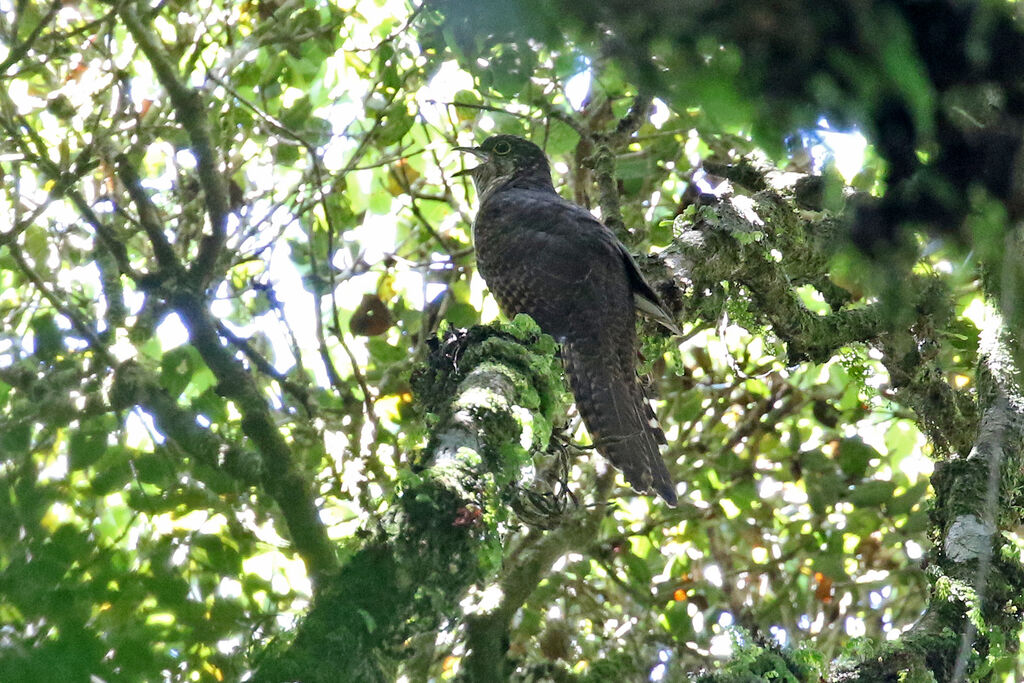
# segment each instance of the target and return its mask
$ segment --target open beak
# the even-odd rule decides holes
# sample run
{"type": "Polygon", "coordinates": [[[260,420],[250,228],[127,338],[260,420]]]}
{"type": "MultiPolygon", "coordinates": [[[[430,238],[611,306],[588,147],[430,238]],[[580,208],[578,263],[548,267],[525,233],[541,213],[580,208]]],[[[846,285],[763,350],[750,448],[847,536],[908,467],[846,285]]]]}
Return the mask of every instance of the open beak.
{"type": "MultiPolygon", "coordinates": [[[[471,154],[480,159],[486,161],[488,157],[487,153],[477,147],[460,147],[453,147],[454,151],[471,154]]],[[[476,167],[471,168],[467,168],[452,174],[452,177],[457,177],[471,174],[476,167]]]]}

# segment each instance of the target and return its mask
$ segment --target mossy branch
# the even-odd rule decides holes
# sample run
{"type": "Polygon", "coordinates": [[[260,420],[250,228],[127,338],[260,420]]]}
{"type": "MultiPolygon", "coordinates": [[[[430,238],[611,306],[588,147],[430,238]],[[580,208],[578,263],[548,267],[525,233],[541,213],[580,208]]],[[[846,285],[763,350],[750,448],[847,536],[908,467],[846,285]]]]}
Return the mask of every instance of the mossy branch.
{"type": "Polygon", "coordinates": [[[260,666],[256,681],[282,681],[300,677],[306,682],[335,681],[342,670],[347,680],[390,681],[391,661],[404,655],[397,651],[400,642],[437,626],[438,615],[456,616],[467,589],[496,575],[501,557],[500,522],[507,522],[503,497],[512,495],[530,458],[520,441],[528,425],[536,447],[543,449],[551,436],[550,424],[564,418],[565,393],[552,339],[542,335],[528,318],[499,329],[487,326],[451,332],[435,345],[426,365],[412,379],[419,403],[427,410],[432,435],[415,471],[405,475],[399,496],[382,528],[372,530],[369,542],[319,587],[314,606],[301,625],[294,642],[286,651],[270,654],[260,666]]]}
{"type": "MultiPolygon", "coordinates": [[[[825,217],[813,221],[795,207],[790,195],[773,185],[779,180],[766,173],[755,185],[769,188],[748,197],[727,198],[698,208],[694,214],[676,217],[674,243],[659,255],[672,282],[685,287],[684,294],[675,296],[676,318],[714,321],[721,316],[723,302],[730,296],[744,297],[755,320],[768,326],[786,344],[789,362],[825,362],[849,344],[862,343],[879,348],[898,400],[916,412],[926,433],[940,452],[967,452],[977,428],[977,414],[972,397],[949,386],[932,350],[940,347],[942,329],[953,316],[952,298],[936,278],[908,273],[899,292],[889,292],[878,301],[851,306],[825,274],[840,242],[838,230],[842,220],[825,217]],[[808,309],[797,287],[812,283],[832,309],[823,316],[808,309]]],[[[650,273],[659,290],[666,288],[656,283],[667,275],[650,273]]]]}
{"type": "Polygon", "coordinates": [[[118,366],[115,372],[111,394],[111,405],[118,410],[125,410],[137,405],[152,415],[157,428],[186,454],[207,466],[216,469],[222,469],[244,486],[255,486],[259,484],[261,466],[258,454],[243,449],[224,440],[198,424],[194,413],[182,407],[160,384],[156,375],[135,361],[128,361],[118,366]]]}
{"type": "MultiPolygon", "coordinates": [[[[940,458],[932,482],[936,492],[932,521],[937,543],[928,569],[933,589],[927,613],[899,642],[877,647],[870,655],[835,667],[833,681],[894,680],[901,672],[944,680],[958,680],[984,666],[988,653],[999,653],[1005,633],[1018,633],[1024,606],[1019,586],[1024,585],[1024,568],[998,531],[1017,525],[1016,512],[1024,485],[1020,475],[1024,453],[1024,401],[1012,350],[1017,347],[996,311],[990,311],[990,328],[982,335],[976,397],[951,387],[935,354],[944,327],[953,317],[952,297],[938,279],[910,273],[901,278],[901,289],[870,303],[851,306],[842,297],[830,299],[831,311],[821,315],[807,309],[796,287],[816,271],[824,274],[835,249],[837,220],[810,221],[765,177],[746,177],[746,184],[760,189],[750,198],[729,198],[699,207],[692,217],[677,219],[675,244],[661,256],[673,279],[690,290],[681,299],[684,318],[714,317],[727,296],[744,296],[754,318],[770,327],[787,345],[790,360],[824,362],[846,345],[862,342],[880,350],[897,400],[913,409],[940,458]],[[717,300],[706,293],[719,292],[717,300]]],[[[823,275],[814,284],[820,290],[827,278],[823,275]]]]}
{"type": "Polygon", "coordinates": [[[1004,656],[1013,648],[1024,611],[1024,572],[1017,549],[1010,546],[999,530],[1017,528],[1024,481],[1024,400],[1011,350],[1016,346],[995,310],[989,310],[989,322],[982,334],[978,374],[980,424],[970,453],[953,453],[939,462],[932,479],[936,499],[930,515],[937,543],[931,552],[928,573],[932,588],[927,612],[900,641],[880,647],[872,656],[836,669],[833,680],[854,683],[893,680],[899,675],[931,675],[938,681],[961,681],[985,668],[987,661],[1004,656]]]}

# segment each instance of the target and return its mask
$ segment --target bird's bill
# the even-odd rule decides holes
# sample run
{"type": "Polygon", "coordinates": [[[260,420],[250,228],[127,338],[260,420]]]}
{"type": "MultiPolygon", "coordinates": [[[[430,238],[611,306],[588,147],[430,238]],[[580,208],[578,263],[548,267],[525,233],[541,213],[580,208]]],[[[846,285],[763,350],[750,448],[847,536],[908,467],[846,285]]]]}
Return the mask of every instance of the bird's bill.
{"type": "Polygon", "coordinates": [[[458,146],[453,148],[454,152],[455,151],[472,154],[477,157],[481,159],[487,159],[488,155],[487,153],[478,147],[466,147],[458,146]]]}
{"type": "MultiPolygon", "coordinates": [[[[464,147],[458,146],[453,148],[454,151],[471,154],[480,159],[486,161],[489,155],[478,147],[464,147]]],[[[457,177],[469,175],[474,171],[476,167],[471,168],[467,168],[452,174],[452,177],[457,177]]]]}
{"type": "MultiPolygon", "coordinates": [[[[477,147],[464,147],[458,146],[453,148],[454,151],[471,154],[484,161],[487,161],[489,157],[488,153],[477,147]]],[[[477,167],[467,168],[452,174],[452,177],[457,177],[471,175],[472,173],[477,167]]]]}

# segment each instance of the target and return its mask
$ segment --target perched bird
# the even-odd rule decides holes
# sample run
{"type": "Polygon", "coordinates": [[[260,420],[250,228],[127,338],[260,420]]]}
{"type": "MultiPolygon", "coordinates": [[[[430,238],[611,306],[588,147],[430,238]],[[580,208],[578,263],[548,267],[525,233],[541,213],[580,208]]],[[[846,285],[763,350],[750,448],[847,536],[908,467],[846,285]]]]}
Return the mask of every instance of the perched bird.
{"type": "Polygon", "coordinates": [[[477,190],[479,207],[472,230],[479,271],[504,313],[510,317],[525,312],[562,345],[562,356],[577,406],[598,451],[623,472],[628,482],[639,492],[656,491],[668,504],[675,505],[678,497],[658,448],[666,440],[636,374],[636,307],[649,313],[674,330],[679,330],[623,245],[610,230],[586,210],[562,198],[554,189],[549,163],[542,149],[517,135],[491,136],[479,146],[455,148],[480,158],[480,163],[469,171],[477,190]]]}

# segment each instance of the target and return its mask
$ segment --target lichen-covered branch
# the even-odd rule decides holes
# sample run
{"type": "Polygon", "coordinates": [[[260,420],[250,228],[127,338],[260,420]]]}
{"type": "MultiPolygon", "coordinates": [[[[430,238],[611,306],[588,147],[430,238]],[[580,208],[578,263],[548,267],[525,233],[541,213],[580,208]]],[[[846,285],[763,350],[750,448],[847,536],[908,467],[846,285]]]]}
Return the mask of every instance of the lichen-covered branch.
{"type": "Polygon", "coordinates": [[[619,193],[615,175],[616,151],[621,148],[628,142],[629,138],[646,120],[651,111],[652,99],[648,94],[637,94],[629,110],[617,124],[615,129],[610,133],[596,132],[591,134],[587,144],[593,146],[594,152],[586,162],[593,170],[598,194],[597,198],[603,222],[622,239],[629,234],[622,215],[619,193]]]}
{"type": "Polygon", "coordinates": [[[990,309],[979,347],[978,390],[981,418],[976,442],[966,457],[951,457],[938,464],[932,480],[937,496],[932,518],[942,541],[934,553],[937,557],[933,598],[946,598],[945,611],[937,628],[951,628],[960,635],[953,668],[953,681],[979,666],[978,655],[986,656],[993,647],[1001,647],[1004,635],[1019,632],[1024,606],[1020,588],[1024,583],[1024,572],[1016,550],[1009,547],[999,531],[1020,525],[1020,508],[1012,502],[1024,492],[1024,396],[1021,392],[1020,373],[1012,358],[1017,339],[1005,328],[1002,316],[990,309]]]}
{"type": "MultiPolygon", "coordinates": [[[[827,266],[839,243],[836,219],[811,220],[796,209],[788,190],[778,190],[779,179],[749,163],[742,168],[746,184],[764,188],[750,197],[731,197],[699,207],[692,216],[686,214],[676,217],[674,243],[658,256],[669,273],[650,272],[654,281],[681,283],[687,289],[674,299],[682,319],[714,321],[720,317],[728,299],[739,300],[758,323],[769,326],[786,345],[790,362],[824,362],[848,345],[862,342],[880,349],[898,400],[916,411],[926,433],[940,452],[964,452],[970,448],[977,421],[973,398],[949,386],[934,354],[945,323],[952,318],[952,298],[937,279],[908,273],[896,302],[891,297],[851,307],[827,276],[827,266]],[[812,283],[832,309],[823,315],[808,310],[797,287],[812,283]]],[[[786,180],[791,189],[795,178],[786,180]]]]}
{"type": "Polygon", "coordinates": [[[346,680],[387,681],[401,641],[417,633],[436,628],[439,615],[457,619],[459,602],[470,587],[496,574],[501,556],[499,525],[508,506],[500,500],[514,495],[530,453],[521,444],[525,432],[537,448],[546,448],[552,423],[565,417],[564,389],[552,339],[540,335],[535,325],[521,319],[502,332],[490,326],[450,333],[432,352],[427,364],[412,380],[419,400],[434,428],[417,473],[407,475],[384,527],[372,531],[372,539],[319,588],[313,608],[302,623],[295,641],[286,651],[269,654],[261,665],[255,681],[280,681],[300,678],[308,683],[337,680],[339,670],[345,672],[346,680]]]}
{"type": "Polygon", "coordinates": [[[929,672],[939,681],[983,680],[987,663],[1014,649],[1024,612],[1024,572],[1017,551],[1000,532],[1020,525],[1018,502],[1024,489],[1024,398],[1020,390],[1019,374],[1012,359],[1013,340],[996,311],[989,311],[989,324],[983,332],[978,373],[979,427],[971,450],[947,456],[937,464],[932,480],[936,498],[931,514],[936,541],[928,568],[933,591],[927,612],[898,643],[882,648],[875,656],[837,670],[834,680],[846,683],[891,680],[902,674],[929,672]]]}

